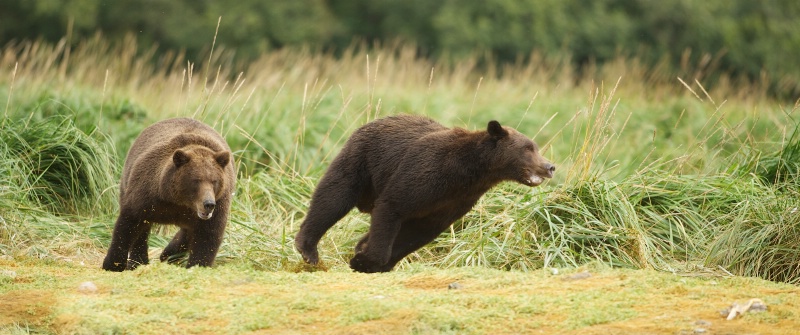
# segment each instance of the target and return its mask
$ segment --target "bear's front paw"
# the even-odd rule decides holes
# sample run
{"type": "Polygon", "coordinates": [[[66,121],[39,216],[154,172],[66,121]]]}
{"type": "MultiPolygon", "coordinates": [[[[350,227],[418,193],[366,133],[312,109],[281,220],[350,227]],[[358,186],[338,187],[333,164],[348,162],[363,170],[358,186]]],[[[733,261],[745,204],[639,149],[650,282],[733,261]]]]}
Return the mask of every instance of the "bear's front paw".
{"type": "Polygon", "coordinates": [[[317,265],[319,262],[319,256],[318,251],[315,245],[309,245],[297,239],[295,246],[305,262],[312,265],[317,265]]]}
{"type": "Polygon", "coordinates": [[[188,252],[180,252],[172,254],[171,253],[167,253],[165,249],[160,256],[159,258],[161,262],[166,262],[170,264],[180,264],[184,262],[185,262],[188,257],[188,252]]]}
{"type": "Polygon", "coordinates": [[[319,262],[319,257],[317,252],[310,252],[300,251],[301,254],[305,262],[311,265],[317,265],[319,262]]]}
{"type": "Polygon", "coordinates": [[[362,253],[357,253],[350,261],[350,268],[358,272],[366,273],[387,272],[390,270],[385,269],[385,266],[374,261],[370,259],[362,253]]]}
{"type": "Polygon", "coordinates": [[[102,268],[107,271],[120,272],[124,271],[126,269],[127,263],[128,262],[115,262],[112,260],[106,259],[103,263],[102,268]]]}

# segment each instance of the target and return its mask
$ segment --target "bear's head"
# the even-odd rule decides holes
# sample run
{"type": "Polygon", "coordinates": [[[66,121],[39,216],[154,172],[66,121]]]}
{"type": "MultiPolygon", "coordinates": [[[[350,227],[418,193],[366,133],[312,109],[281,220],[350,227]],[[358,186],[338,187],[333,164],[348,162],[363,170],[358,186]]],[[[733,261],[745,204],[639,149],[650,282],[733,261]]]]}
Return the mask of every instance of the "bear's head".
{"type": "Polygon", "coordinates": [[[230,163],[231,153],[226,150],[215,152],[205,147],[197,146],[192,146],[175,150],[172,157],[172,163],[174,167],[174,171],[171,177],[171,185],[172,201],[178,204],[194,210],[200,219],[207,220],[212,217],[218,199],[223,196],[227,188],[226,167],[230,163]]]}
{"type": "Polygon", "coordinates": [[[538,146],[531,139],[510,127],[501,126],[499,122],[493,120],[488,123],[487,132],[494,146],[493,169],[499,173],[502,179],[515,181],[528,186],[538,186],[547,178],[552,178],[556,167],[541,155],[538,146]]]}

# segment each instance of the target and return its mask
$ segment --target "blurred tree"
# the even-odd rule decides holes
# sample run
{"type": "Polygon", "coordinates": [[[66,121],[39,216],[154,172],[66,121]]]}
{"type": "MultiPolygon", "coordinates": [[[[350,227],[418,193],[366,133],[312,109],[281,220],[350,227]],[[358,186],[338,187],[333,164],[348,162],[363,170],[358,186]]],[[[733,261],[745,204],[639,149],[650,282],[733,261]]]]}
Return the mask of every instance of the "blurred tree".
{"type": "Polygon", "coordinates": [[[441,47],[438,36],[434,28],[433,19],[445,2],[440,1],[420,0],[384,0],[380,1],[360,0],[330,0],[328,4],[332,12],[340,22],[343,29],[338,32],[330,44],[340,47],[345,47],[357,39],[361,39],[371,42],[377,42],[398,39],[415,43],[423,55],[430,55],[437,49],[441,47]]]}
{"type": "Polygon", "coordinates": [[[112,36],[119,36],[129,31],[135,32],[140,41],[146,44],[157,43],[168,49],[184,49],[190,57],[195,57],[210,46],[213,40],[218,18],[222,18],[217,38],[218,45],[227,46],[245,59],[251,59],[272,48],[288,45],[306,44],[315,45],[323,43],[336,31],[335,22],[321,0],[268,1],[260,0],[241,0],[234,2],[224,2],[205,0],[116,0],[112,6],[103,6],[100,15],[100,25],[106,33],[112,36]]]}
{"type": "Polygon", "coordinates": [[[157,0],[116,0],[112,3],[104,2],[99,10],[98,28],[110,37],[120,37],[127,33],[133,33],[142,45],[158,44],[168,49],[184,49],[191,54],[195,54],[205,46],[210,45],[213,37],[216,20],[212,23],[200,19],[208,7],[209,0],[183,1],[157,0]]]}
{"type": "Polygon", "coordinates": [[[142,45],[159,45],[161,50],[185,50],[189,59],[196,59],[211,45],[218,18],[223,17],[216,43],[236,52],[237,59],[247,61],[270,49],[299,44],[342,51],[355,41],[380,42],[399,40],[415,43],[421,56],[442,57],[486,56],[493,61],[516,61],[537,52],[552,58],[568,59],[578,66],[596,62],[601,63],[618,56],[637,57],[652,65],[662,62],[683,75],[707,78],[708,73],[724,72],[754,80],[766,81],[776,95],[794,99],[800,96],[800,64],[794,60],[800,49],[800,1],[707,0],[703,1],[675,0],[484,0],[480,1],[464,0],[241,0],[234,2],[203,0],[1,0],[0,5],[0,45],[15,40],[39,38],[56,41],[71,33],[75,42],[99,29],[112,40],[133,32],[142,45]]]}
{"type": "Polygon", "coordinates": [[[600,0],[587,3],[572,1],[550,0],[490,0],[478,2],[463,0],[448,0],[434,21],[442,48],[458,54],[468,54],[474,52],[475,48],[491,53],[500,60],[512,61],[521,55],[528,55],[534,50],[552,54],[572,55],[580,64],[591,60],[604,60],[614,57],[626,43],[634,38],[634,23],[621,11],[609,6],[609,1],[600,0]]]}
{"type": "Polygon", "coordinates": [[[304,45],[317,46],[325,43],[340,30],[337,22],[322,0],[269,1],[259,0],[240,0],[234,3],[213,2],[206,14],[205,21],[211,21],[216,24],[218,16],[222,16],[222,21],[218,41],[235,48],[249,57],[255,56],[272,48],[278,48],[290,45],[304,45]]]}
{"type": "Polygon", "coordinates": [[[43,38],[52,41],[57,41],[67,35],[67,30],[71,28],[76,36],[82,36],[92,32],[96,29],[97,23],[96,19],[100,0],[39,0],[35,1],[15,0],[2,0],[0,4],[0,43],[4,44],[12,40],[17,40],[43,38]]]}

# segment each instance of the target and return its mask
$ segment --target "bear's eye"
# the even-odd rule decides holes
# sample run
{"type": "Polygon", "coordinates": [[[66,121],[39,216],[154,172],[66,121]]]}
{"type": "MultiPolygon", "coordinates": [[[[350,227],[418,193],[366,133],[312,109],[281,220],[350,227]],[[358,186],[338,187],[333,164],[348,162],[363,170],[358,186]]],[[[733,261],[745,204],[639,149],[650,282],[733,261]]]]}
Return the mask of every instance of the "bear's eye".
{"type": "Polygon", "coordinates": [[[524,148],[525,150],[535,152],[535,146],[531,143],[527,144],[526,144],[524,148]]]}

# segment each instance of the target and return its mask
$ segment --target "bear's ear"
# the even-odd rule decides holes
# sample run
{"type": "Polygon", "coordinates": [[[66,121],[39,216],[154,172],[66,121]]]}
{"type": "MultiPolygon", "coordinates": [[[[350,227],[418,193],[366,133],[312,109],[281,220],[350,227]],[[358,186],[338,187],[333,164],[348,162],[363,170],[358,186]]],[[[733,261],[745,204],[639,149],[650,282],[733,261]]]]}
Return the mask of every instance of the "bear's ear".
{"type": "Polygon", "coordinates": [[[181,150],[176,150],[173,155],[173,161],[176,167],[179,167],[189,162],[190,158],[188,154],[181,150]]]}
{"type": "Polygon", "coordinates": [[[496,140],[506,137],[509,133],[502,127],[498,121],[494,120],[493,120],[489,122],[487,127],[487,131],[492,138],[496,140]]]}
{"type": "Polygon", "coordinates": [[[215,160],[220,166],[224,168],[225,167],[229,164],[230,160],[230,152],[228,151],[222,151],[214,154],[216,155],[214,156],[215,160]]]}

